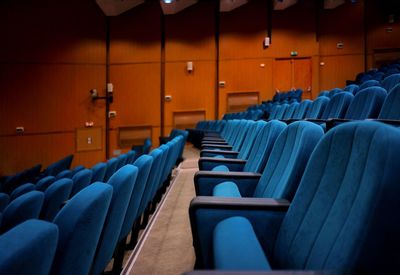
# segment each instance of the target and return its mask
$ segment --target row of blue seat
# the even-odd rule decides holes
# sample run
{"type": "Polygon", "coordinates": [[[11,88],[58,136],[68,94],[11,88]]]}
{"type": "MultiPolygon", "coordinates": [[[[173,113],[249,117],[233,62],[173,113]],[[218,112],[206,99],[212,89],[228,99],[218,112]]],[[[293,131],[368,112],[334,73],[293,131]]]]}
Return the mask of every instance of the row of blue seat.
{"type": "Polygon", "coordinates": [[[396,60],[398,61],[394,61],[391,63],[382,65],[379,69],[370,69],[369,71],[360,73],[356,76],[355,83],[356,84],[361,84],[367,81],[372,80],[382,81],[384,79],[392,75],[393,74],[399,74],[400,72],[400,60],[396,60]]]}
{"type": "Polygon", "coordinates": [[[191,203],[189,212],[196,255],[196,268],[207,269],[238,270],[302,269],[343,271],[365,273],[387,272],[398,269],[400,261],[397,251],[400,240],[398,236],[400,223],[396,216],[399,206],[400,187],[397,183],[399,177],[400,129],[381,123],[368,121],[346,123],[336,127],[325,134],[319,125],[302,120],[288,125],[275,120],[268,122],[237,121],[227,122],[221,136],[213,132],[203,139],[203,148],[199,162],[200,171],[195,176],[196,197],[191,203]],[[262,156],[254,157],[259,152],[262,156]]]}
{"type": "MultiPolygon", "coordinates": [[[[181,153],[185,142],[184,137],[179,135],[172,140],[135,160],[133,151],[117,158],[119,164],[115,167],[116,171],[108,177],[107,170],[97,174],[96,180],[92,179],[96,169],[82,169],[71,176],[70,170],[60,172],[47,187],[43,193],[36,190],[21,194],[12,200],[3,212],[3,222],[7,221],[7,227],[3,228],[3,233],[0,237],[0,247],[7,244],[7,240],[14,237],[12,241],[16,254],[3,253],[0,257],[0,274],[20,273],[49,274],[50,268],[53,274],[100,274],[114,255],[114,271],[120,271],[128,235],[131,231],[135,231],[131,236],[131,242],[135,242],[134,234],[138,232],[138,225],[144,226],[142,218],[158,200],[157,196],[162,195],[170,179],[170,173],[181,153]],[[41,221],[25,221],[32,218],[39,218],[45,195],[59,185],[68,185],[68,190],[56,196],[65,198],[60,200],[62,208],[57,210],[53,219],[48,219],[52,224],[41,221]],[[31,234],[41,234],[40,230],[48,232],[46,236],[40,239],[21,238],[18,233],[27,230],[33,231],[38,228],[39,232],[31,234]],[[83,172],[86,181],[74,195],[69,196],[75,185],[74,178],[83,172]],[[44,258],[36,257],[30,262],[30,254],[33,250],[44,258]],[[102,176],[98,174],[103,174],[105,183],[97,181],[102,176]],[[53,237],[45,243],[40,242],[49,236],[53,237]],[[24,260],[21,266],[22,260],[18,261],[21,256],[24,260]]],[[[101,167],[114,167],[115,160],[111,159],[101,167]]],[[[93,168],[100,166],[96,164],[93,168]]]]}

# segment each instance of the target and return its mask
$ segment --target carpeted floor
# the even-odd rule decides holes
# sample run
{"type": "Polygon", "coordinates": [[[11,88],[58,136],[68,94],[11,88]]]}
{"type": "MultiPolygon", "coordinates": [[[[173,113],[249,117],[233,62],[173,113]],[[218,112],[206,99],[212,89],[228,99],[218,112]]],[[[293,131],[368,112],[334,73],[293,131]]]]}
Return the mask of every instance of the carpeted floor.
{"type": "Polygon", "coordinates": [[[189,203],[194,196],[193,175],[198,170],[197,163],[199,155],[198,151],[188,144],[185,149],[184,156],[185,161],[174,172],[175,176],[164,202],[159,211],[154,217],[154,222],[150,223],[147,232],[145,231],[142,236],[143,240],[131,255],[127,265],[123,272],[127,274],[181,274],[193,269],[195,258],[192,242],[188,212],[189,203]]]}

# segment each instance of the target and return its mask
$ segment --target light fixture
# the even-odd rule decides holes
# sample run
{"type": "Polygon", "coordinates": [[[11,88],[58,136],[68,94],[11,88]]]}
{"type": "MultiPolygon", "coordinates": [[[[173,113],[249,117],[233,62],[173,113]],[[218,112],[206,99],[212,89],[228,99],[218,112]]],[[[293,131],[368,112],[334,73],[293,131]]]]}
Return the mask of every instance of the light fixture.
{"type": "Polygon", "coordinates": [[[162,1],[166,4],[170,4],[174,1],[172,0],[164,0],[162,1]]]}

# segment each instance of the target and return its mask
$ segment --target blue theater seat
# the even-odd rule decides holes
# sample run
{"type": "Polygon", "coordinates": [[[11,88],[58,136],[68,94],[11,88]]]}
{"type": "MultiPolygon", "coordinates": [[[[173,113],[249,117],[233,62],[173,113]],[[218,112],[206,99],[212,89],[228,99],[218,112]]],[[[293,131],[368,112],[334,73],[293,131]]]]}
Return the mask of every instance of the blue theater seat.
{"type": "Polygon", "coordinates": [[[113,176],[109,179],[108,184],[113,187],[113,193],[110,205],[99,242],[96,251],[91,270],[91,274],[101,274],[104,270],[111,259],[114,251],[117,244],[119,235],[126,213],[138,173],[137,167],[127,164],[115,172],[113,176]]]}
{"type": "Polygon", "coordinates": [[[88,274],[90,270],[96,249],[111,200],[113,189],[110,185],[103,183],[93,183],[82,190],[69,200],[67,204],[62,208],[54,219],[53,223],[57,225],[59,229],[59,241],[51,272],[53,274],[65,275],[74,274],[88,274]]]}
{"type": "Polygon", "coordinates": [[[115,172],[119,162],[117,158],[114,157],[114,158],[109,159],[106,164],[107,166],[106,172],[103,181],[105,182],[109,181],[108,180],[114,173],[115,172]]]}
{"type": "Polygon", "coordinates": [[[389,76],[388,76],[383,80],[381,82],[382,87],[385,88],[388,93],[392,90],[392,88],[399,84],[400,84],[400,73],[396,73],[398,74],[393,74],[389,76]]]}
{"type": "Polygon", "coordinates": [[[41,219],[48,221],[52,221],[59,211],[64,203],[69,199],[72,189],[73,183],[72,179],[66,178],[58,180],[52,184],[45,190],[44,195],[44,201],[40,216],[41,219]]]}
{"type": "Polygon", "coordinates": [[[10,195],[10,199],[11,201],[22,195],[31,191],[35,190],[35,185],[31,183],[26,183],[22,185],[13,190],[13,191],[10,195]]]}
{"type": "Polygon", "coordinates": [[[40,191],[44,191],[57,179],[53,176],[47,176],[39,180],[36,184],[36,190],[40,191]]]}
{"type": "Polygon", "coordinates": [[[7,207],[3,210],[2,217],[1,232],[4,232],[17,225],[29,219],[38,219],[43,204],[44,198],[44,193],[37,191],[31,191],[18,197],[9,203],[7,207]]]}
{"type": "Polygon", "coordinates": [[[397,128],[377,122],[365,121],[361,122],[351,122],[335,127],[325,135],[312,154],[292,203],[280,200],[257,199],[215,198],[208,200],[203,197],[197,197],[191,202],[190,213],[192,230],[198,268],[229,270],[327,270],[349,274],[389,274],[400,268],[400,257],[398,253],[400,242],[400,222],[398,217],[400,186],[398,182],[400,175],[400,132],[397,128]]]}
{"type": "Polygon", "coordinates": [[[99,181],[103,182],[104,180],[107,168],[107,164],[105,163],[99,162],[101,163],[98,163],[91,168],[92,170],[92,178],[91,182],[93,183],[94,182],[99,181]]]}
{"type": "Polygon", "coordinates": [[[0,193],[0,214],[5,209],[8,204],[10,200],[10,198],[8,194],[4,193],[0,193]]]}
{"type": "Polygon", "coordinates": [[[49,274],[49,273],[56,250],[58,239],[58,229],[56,225],[47,222],[36,220],[28,220],[16,226],[0,236],[0,274],[38,275],[49,274]]]}
{"type": "Polygon", "coordinates": [[[91,182],[92,176],[92,170],[88,169],[84,169],[78,172],[72,177],[73,183],[72,191],[71,192],[70,197],[72,197],[84,188],[88,186],[91,182]]]}

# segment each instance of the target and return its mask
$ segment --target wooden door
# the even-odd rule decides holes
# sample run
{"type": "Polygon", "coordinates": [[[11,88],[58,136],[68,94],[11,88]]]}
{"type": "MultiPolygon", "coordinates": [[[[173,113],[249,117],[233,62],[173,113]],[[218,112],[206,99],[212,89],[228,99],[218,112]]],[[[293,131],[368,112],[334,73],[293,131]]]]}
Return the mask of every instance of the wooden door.
{"type": "Polygon", "coordinates": [[[273,88],[275,91],[278,90],[284,92],[288,91],[292,89],[299,89],[299,88],[303,90],[303,99],[311,99],[312,75],[312,65],[311,58],[285,58],[283,59],[277,59],[274,61],[273,74],[273,88]]]}

